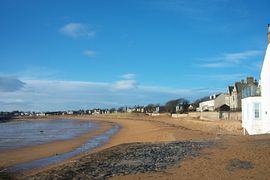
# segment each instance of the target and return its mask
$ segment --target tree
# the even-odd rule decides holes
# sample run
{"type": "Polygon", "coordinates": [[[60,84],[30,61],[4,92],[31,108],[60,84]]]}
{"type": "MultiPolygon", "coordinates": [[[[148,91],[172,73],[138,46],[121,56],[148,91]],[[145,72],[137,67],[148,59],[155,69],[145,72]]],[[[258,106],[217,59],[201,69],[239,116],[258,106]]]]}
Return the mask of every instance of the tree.
{"type": "Polygon", "coordinates": [[[117,111],[118,112],[122,112],[120,113],[126,112],[126,108],[124,107],[119,107],[117,111]]]}
{"type": "Polygon", "coordinates": [[[108,111],[111,113],[114,113],[116,110],[116,108],[112,108],[108,111]]]}
{"type": "Polygon", "coordinates": [[[165,105],[165,110],[170,113],[175,113],[176,111],[176,106],[179,106],[180,108],[180,113],[187,112],[189,104],[189,101],[183,98],[181,98],[177,99],[168,101],[165,105]]]}
{"type": "Polygon", "coordinates": [[[151,104],[149,104],[145,107],[145,111],[149,113],[154,113],[152,112],[156,111],[156,107],[159,105],[151,104]]]}

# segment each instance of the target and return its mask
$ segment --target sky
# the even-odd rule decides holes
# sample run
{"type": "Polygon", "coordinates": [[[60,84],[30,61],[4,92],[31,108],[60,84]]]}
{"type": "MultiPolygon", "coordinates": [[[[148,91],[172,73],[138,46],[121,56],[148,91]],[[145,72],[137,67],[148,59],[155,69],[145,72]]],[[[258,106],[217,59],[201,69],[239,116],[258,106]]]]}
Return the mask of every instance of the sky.
{"type": "Polygon", "coordinates": [[[270,21],[270,0],[193,0],[101,0],[97,1],[91,0],[39,0],[0,0],[0,111],[11,111],[15,110],[30,111],[47,111],[118,107],[122,106],[145,105],[152,103],[164,104],[168,100],[180,98],[185,98],[192,102],[198,98],[210,95],[214,93],[227,92],[227,86],[250,76],[260,79],[260,72],[267,44],[267,26],[270,21]]]}

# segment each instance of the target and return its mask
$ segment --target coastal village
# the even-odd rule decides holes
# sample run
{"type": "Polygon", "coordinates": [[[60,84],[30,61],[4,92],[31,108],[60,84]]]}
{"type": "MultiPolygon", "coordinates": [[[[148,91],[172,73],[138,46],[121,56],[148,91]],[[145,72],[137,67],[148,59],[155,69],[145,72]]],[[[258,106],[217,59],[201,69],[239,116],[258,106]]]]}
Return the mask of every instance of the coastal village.
{"type": "MultiPolygon", "coordinates": [[[[58,111],[52,112],[22,112],[18,111],[8,112],[0,112],[0,117],[5,118],[9,117],[38,116],[61,115],[95,115],[117,113],[142,113],[154,116],[157,116],[161,113],[170,113],[174,117],[184,117],[186,114],[194,112],[219,112],[220,114],[217,119],[228,119],[228,116],[225,117],[222,113],[227,112],[242,112],[242,99],[249,97],[260,96],[260,85],[258,81],[253,77],[248,77],[244,80],[241,80],[227,87],[227,92],[219,93],[200,98],[193,103],[189,103],[188,100],[180,99],[172,100],[171,103],[173,103],[170,108],[167,108],[166,105],[151,104],[142,106],[140,105],[136,105],[133,107],[128,107],[128,106],[116,108],[107,109],[103,109],[97,108],[86,110],[81,109],[81,110],[58,111]],[[183,115],[176,115],[181,114],[183,115]]],[[[241,116],[237,118],[240,120],[241,116]]]]}
{"type": "MultiPolygon", "coordinates": [[[[151,104],[142,106],[143,105],[135,105],[134,107],[130,107],[126,106],[117,108],[105,109],[96,108],[88,110],[72,110],[66,111],[44,112],[22,112],[18,111],[10,112],[0,112],[0,116],[4,117],[11,116],[37,116],[60,115],[94,115],[116,113],[144,113],[155,116],[160,113],[183,114],[196,111],[199,112],[241,112],[242,106],[242,99],[247,97],[260,96],[260,87],[258,81],[253,77],[247,77],[246,80],[242,80],[233,84],[227,87],[228,92],[214,94],[200,99],[196,100],[196,102],[190,103],[184,99],[176,99],[174,104],[172,108],[166,111],[166,105],[162,106],[162,105],[151,104]]],[[[222,119],[223,117],[219,117],[222,119]]]]}
{"type": "MultiPolygon", "coordinates": [[[[78,6],[78,18],[91,16],[104,26],[79,23],[68,23],[63,26],[56,26],[56,21],[49,21],[41,28],[47,31],[53,26],[58,27],[58,31],[48,37],[63,41],[61,48],[66,51],[58,52],[62,58],[70,56],[72,60],[76,59],[76,67],[72,65],[65,70],[69,76],[54,77],[54,72],[47,72],[53,80],[39,78],[29,78],[18,73],[18,78],[6,77],[0,73],[0,83],[7,85],[0,88],[0,93],[16,96],[14,102],[7,98],[0,101],[0,180],[60,180],[64,179],[85,180],[99,179],[122,180],[176,180],[180,179],[189,180],[221,180],[270,179],[270,25],[263,21],[264,27],[263,46],[267,45],[266,50],[254,50],[263,44],[261,42],[253,46],[240,46],[247,42],[257,42],[262,31],[254,31],[250,20],[249,33],[254,34],[254,41],[249,38],[245,41],[243,37],[237,45],[243,51],[237,51],[235,47],[225,48],[231,41],[224,43],[228,34],[240,35],[239,31],[246,28],[245,23],[238,25],[246,15],[241,3],[234,9],[235,2],[224,1],[220,4],[205,0],[208,10],[197,13],[206,4],[174,1],[160,1],[155,8],[162,9],[162,13],[152,7],[154,2],[151,2],[151,11],[144,12],[148,4],[132,4],[120,2],[107,3],[103,2],[71,3],[66,7],[78,6]],[[184,60],[178,59],[182,68],[192,69],[181,73],[194,79],[205,78],[201,82],[192,87],[192,81],[183,83],[183,78],[178,81],[194,90],[179,89],[174,85],[178,80],[177,73],[169,69],[175,77],[168,83],[153,85],[147,78],[152,79],[167,81],[171,75],[161,73],[164,78],[154,74],[142,80],[138,72],[134,73],[126,67],[132,66],[127,58],[139,52],[148,58],[154,59],[163,55],[164,61],[174,56],[181,56],[184,60]],[[215,38],[220,37],[221,46],[208,52],[200,52],[192,54],[193,59],[183,53],[194,46],[195,36],[198,47],[212,48],[218,45],[215,38]],[[224,10],[223,15],[227,17],[237,9],[237,16],[241,16],[238,21],[237,26],[230,21],[221,21],[225,26],[218,30],[216,26],[220,26],[220,19],[213,19],[213,15],[218,16],[224,10]],[[206,87],[217,81],[209,78],[222,68],[223,72],[217,73],[217,78],[235,73],[233,77],[212,87],[212,91],[206,87]],[[84,57],[97,61],[81,63],[74,52],[81,47],[92,47],[89,49],[79,50],[84,57]],[[249,58],[257,58],[256,63],[242,67],[252,67],[250,71],[240,71],[239,69],[249,58]],[[117,81],[104,72],[111,71],[116,74],[120,71],[112,64],[124,69],[128,74],[120,73],[117,81]],[[209,17],[218,22],[212,30],[208,28],[202,28],[200,22],[211,22],[209,17]],[[159,43],[165,53],[155,54],[159,49],[152,43],[159,43]],[[95,75],[91,81],[87,78],[79,81],[80,75],[84,77],[92,73],[95,75]],[[151,40],[153,51],[147,52],[141,49],[149,48],[147,42],[151,40]],[[179,40],[183,40],[184,47],[173,49],[174,43],[180,46],[179,40]],[[216,43],[206,46],[203,41],[208,39],[216,43]],[[33,95],[34,104],[25,100],[30,98],[27,93],[33,95]],[[140,94],[142,100],[136,101],[138,96],[130,97],[132,93],[140,94]],[[120,34],[119,43],[114,40],[115,32],[120,34]],[[115,22],[122,21],[123,13],[127,17],[120,26],[115,22]],[[232,60],[225,57],[232,55],[242,56],[232,60]],[[109,56],[112,62],[99,62],[109,56]],[[134,43],[129,34],[137,33],[134,43]],[[54,96],[49,96],[56,88],[59,92],[54,96]],[[124,48],[120,53],[115,51],[120,47],[124,48]],[[203,19],[197,17],[208,12],[203,19]],[[251,66],[255,64],[259,66],[259,70],[251,66]],[[92,49],[100,47],[104,48],[97,51],[92,49]],[[236,53],[221,53],[235,50],[236,53]],[[220,57],[212,52],[221,52],[220,57]],[[182,16],[187,16],[190,18],[181,20],[182,16]],[[174,14],[168,15],[169,8],[174,14]],[[110,40],[116,48],[111,48],[110,40]],[[197,91],[196,87],[205,87],[197,91]],[[186,21],[193,25],[188,27],[186,21]],[[57,38],[59,32],[63,37],[57,38]],[[101,71],[95,71],[97,66],[101,71]],[[110,24],[117,24],[116,28],[110,24]],[[198,27],[194,25],[198,21],[198,27]],[[130,14],[133,9],[137,10],[130,14]],[[130,29],[136,27],[134,31],[130,29]],[[263,59],[258,58],[263,55],[263,59]],[[110,31],[106,32],[107,27],[110,31]]],[[[54,53],[60,45],[56,41],[51,44],[43,40],[46,57],[58,56],[54,53]]],[[[135,61],[137,70],[148,71],[159,60],[144,62],[140,60],[135,61]]],[[[48,8],[44,18],[49,19],[48,13],[55,15],[50,1],[39,7],[48,8]]],[[[71,17],[63,16],[72,14],[68,8],[66,13],[57,14],[64,21],[70,22],[71,17]]],[[[4,4],[11,9],[15,7],[20,10],[21,4],[4,4]]],[[[59,61],[63,70],[71,61],[67,58],[66,63],[59,61]]],[[[161,65],[164,69],[170,67],[172,60],[161,65]]],[[[62,3],[54,5],[65,12],[62,3]]],[[[42,54],[40,48],[30,49],[42,54]]],[[[262,12],[255,20],[265,16],[262,12]]],[[[38,7],[34,2],[31,11],[38,7]]],[[[36,28],[32,28],[39,33],[44,32],[36,28]]],[[[53,66],[57,66],[57,62],[52,59],[53,66]]],[[[249,11],[250,17],[255,15],[249,11]]],[[[269,4],[262,2],[261,6],[269,4]]],[[[22,47],[18,52],[24,52],[22,47]]],[[[255,8],[250,4],[250,9],[255,8]]]]}
{"type": "Polygon", "coordinates": [[[227,92],[219,93],[204,97],[201,98],[190,104],[186,99],[178,99],[169,101],[164,105],[162,106],[158,104],[151,104],[142,106],[138,105],[131,107],[126,106],[117,108],[105,109],[96,108],[87,110],[72,110],[66,111],[44,112],[22,112],[18,111],[8,112],[0,112],[0,118],[5,119],[15,117],[39,117],[57,115],[96,115],[122,113],[140,113],[152,116],[158,116],[162,113],[169,113],[173,117],[177,118],[182,117],[193,117],[206,120],[216,120],[220,119],[233,120],[237,120],[241,121],[242,117],[242,100],[249,97],[257,97],[261,95],[261,87],[259,82],[253,77],[248,77],[244,80],[241,80],[227,87],[227,92]]]}

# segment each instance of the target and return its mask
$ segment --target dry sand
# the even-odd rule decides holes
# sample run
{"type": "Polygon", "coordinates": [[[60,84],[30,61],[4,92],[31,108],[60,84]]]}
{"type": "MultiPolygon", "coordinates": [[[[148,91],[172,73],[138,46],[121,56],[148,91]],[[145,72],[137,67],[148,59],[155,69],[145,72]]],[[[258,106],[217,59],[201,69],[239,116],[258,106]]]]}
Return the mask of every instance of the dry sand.
{"type": "MultiPolygon", "coordinates": [[[[266,135],[262,136],[242,136],[241,122],[237,121],[203,121],[196,119],[176,119],[166,116],[152,117],[133,114],[134,115],[120,115],[98,116],[74,116],[73,118],[99,121],[102,122],[110,122],[119,124],[122,128],[112,138],[107,144],[92,151],[92,153],[117,145],[125,143],[140,142],[159,142],[181,140],[210,140],[216,143],[214,147],[202,150],[200,156],[196,157],[191,157],[172,167],[163,172],[158,172],[142,173],[111,178],[113,179],[245,179],[249,178],[254,179],[268,179],[270,176],[270,167],[267,162],[270,162],[270,136],[266,135]],[[251,163],[252,168],[247,168],[240,163],[251,163]],[[234,162],[241,162],[235,165],[234,162]]],[[[58,143],[44,146],[56,148],[62,142],[56,142],[58,143]]],[[[13,156],[5,156],[7,162],[13,156]]],[[[16,152],[20,155],[22,151],[20,150],[16,152]]],[[[36,148],[32,147],[27,151],[31,153],[31,148],[36,148]]],[[[33,155],[27,155],[31,157],[33,155]]]]}

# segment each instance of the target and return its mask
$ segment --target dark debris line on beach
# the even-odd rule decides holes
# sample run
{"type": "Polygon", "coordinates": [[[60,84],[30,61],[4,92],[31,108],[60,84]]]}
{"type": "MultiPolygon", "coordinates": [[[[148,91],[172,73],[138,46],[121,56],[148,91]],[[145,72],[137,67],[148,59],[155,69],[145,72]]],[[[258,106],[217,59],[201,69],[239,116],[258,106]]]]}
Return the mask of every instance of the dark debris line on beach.
{"type": "Polygon", "coordinates": [[[164,170],[170,166],[174,165],[188,156],[194,156],[198,155],[199,150],[205,147],[209,147],[212,143],[208,142],[198,142],[185,141],[181,142],[159,143],[158,144],[146,143],[139,143],[125,144],[113,147],[103,151],[90,155],[84,157],[75,162],[69,164],[54,170],[49,171],[40,173],[32,177],[28,177],[25,179],[103,179],[108,178],[113,176],[117,176],[131,174],[148,172],[153,171],[160,171],[164,170]]]}
{"type": "Polygon", "coordinates": [[[252,169],[254,168],[254,164],[251,162],[250,161],[246,161],[238,159],[231,159],[228,164],[227,166],[227,170],[232,171],[244,169],[246,170],[248,169],[252,169]]]}

